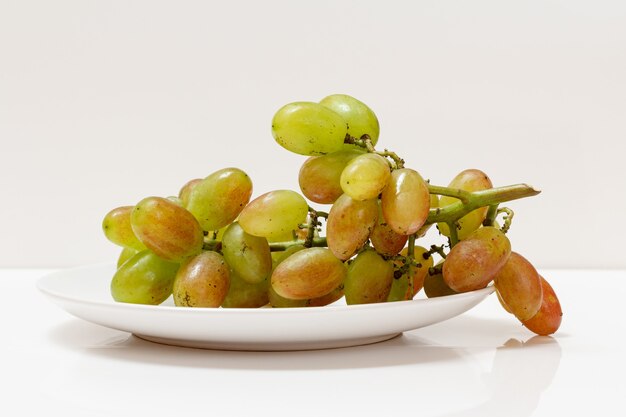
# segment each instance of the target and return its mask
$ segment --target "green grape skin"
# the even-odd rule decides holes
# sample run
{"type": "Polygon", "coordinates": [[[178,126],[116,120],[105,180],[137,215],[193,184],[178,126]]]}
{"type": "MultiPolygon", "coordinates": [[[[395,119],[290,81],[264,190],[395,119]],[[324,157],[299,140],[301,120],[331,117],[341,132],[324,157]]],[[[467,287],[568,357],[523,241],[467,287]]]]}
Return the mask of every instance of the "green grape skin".
{"type": "Polygon", "coordinates": [[[543,293],[541,279],[538,273],[534,267],[526,258],[515,252],[512,251],[506,262],[496,275],[494,279],[494,285],[503,302],[514,315],[522,322],[531,318],[538,312],[541,306],[543,293]]]}
{"type": "Polygon", "coordinates": [[[424,224],[428,216],[430,207],[430,196],[427,185],[419,173],[411,169],[405,168],[393,170],[388,186],[382,191],[381,202],[382,211],[386,222],[392,230],[399,234],[409,235],[418,231],[424,224]]]}
{"type": "Polygon", "coordinates": [[[146,247],[137,237],[133,231],[131,225],[131,214],[134,206],[123,206],[114,209],[105,215],[102,224],[102,228],[105,235],[108,240],[117,245],[134,249],[138,251],[146,249],[146,247]]]}
{"type": "Polygon", "coordinates": [[[386,256],[393,256],[399,253],[404,247],[408,239],[408,236],[394,232],[386,222],[384,218],[380,204],[378,204],[378,219],[369,237],[372,245],[379,254],[386,256]]]}
{"type": "Polygon", "coordinates": [[[301,167],[298,178],[301,191],[306,198],[316,203],[323,204],[332,204],[343,192],[340,181],[341,175],[344,169],[349,162],[360,155],[364,155],[364,152],[356,149],[335,152],[321,156],[313,156],[308,158],[301,167]]]}
{"type": "Polygon", "coordinates": [[[222,256],[216,252],[208,251],[197,255],[189,259],[181,265],[176,275],[173,285],[173,298],[176,306],[191,307],[219,307],[223,302],[229,289],[230,281],[230,275],[228,266],[222,256]]]}
{"type": "Polygon", "coordinates": [[[341,173],[340,182],[342,190],[348,195],[356,200],[365,200],[377,198],[389,181],[391,174],[390,168],[386,159],[378,154],[368,153],[359,156],[349,161],[345,168],[341,173]]]}
{"type": "Polygon", "coordinates": [[[273,272],[271,278],[271,285],[278,295],[291,299],[307,299],[320,297],[326,295],[342,283],[346,275],[346,269],[342,262],[334,256],[329,249],[317,247],[313,247],[296,252],[279,264],[273,272]]]}
{"type": "Polygon", "coordinates": [[[299,224],[304,223],[308,214],[308,205],[303,197],[299,194],[290,190],[277,190],[269,192],[258,197],[249,203],[239,215],[239,223],[246,232],[252,235],[265,237],[270,240],[276,237],[282,237],[292,232],[292,230],[297,229],[299,224]]]}
{"type": "Polygon", "coordinates": [[[225,230],[222,240],[222,252],[225,259],[233,270],[243,279],[249,283],[254,284],[258,283],[268,278],[272,269],[272,261],[269,244],[266,238],[247,234],[238,223],[234,222],[225,230]]]}
{"type": "Polygon", "coordinates": [[[167,199],[168,200],[173,203],[181,207],[184,207],[182,201],[179,197],[175,196],[168,196],[167,199]]]}
{"type": "Polygon", "coordinates": [[[542,285],[542,301],[541,306],[537,313],[534,316],[527,320],[522,321],[523,325],[536,334],[544,336],[552,334],[556,332],[560,326],[563,314],[561,306],[557,296],[554,290],[546,280],[540,276],[542,285]]]}
{"type": "Polygon", "coordinates": [[[293,254],[301,250],[305,249],[304,245],[296,245],[290,246],[283,251],[273,252],[271,253],[273,262],[273,270],[277,266],[283,261],[293,254]]]}
{"type": "MultiPolygon", "coordinates": [[[[450,288],[443,279],[443,275],[440,271],[432,275],[429,273],[426,275],[423,288],[425,293],[428,298],[434,298],[438,297],[452,295],[459,293],[450,288]]],[[[440,263],[436,266],[438,267],[442,264],[440,263]]]]}
{"type": "Polygon", "coordinates": [[[320,104],[311,102],[295,102],[286,105],[277,111],[272,120],[272,134],[277,143],[286,149],[294,153],[308,156],[328,154],[342,150],[347,131],[346,121],[337,113],[320,104]]]}
{"type": "Polygon", "coordinates": [[[326,234],[328,247],[336,257],[343,261],[352,257],[365,243],[368,239],[377,221],[378,213],[378,206],[376,200],[356,201],[344,193],[333,205],[329,213],[326,225],[326,234]]]}
{"type": "Polygon", "coordinates": [[[181,188],[179,192],[178,197],[182,203],[183,207],[188,208],[189,198],[194,187],[202,181],[201,177],[196,179],[193,179],[184,184],[181,188]]]}
{"type": "MultiPolygon", "coordinates": [[[[448,187],[455,188],[471,192],[489,189],[493,187],[491,180],[485,173],[477,169],[467,169],[458,174],[450,183],[448,187]]],[[[457,236],[459,240],[465,239],[468,235],[481,226],[486,217],[488,211],[488,207],[481,207],[469,213],[458,220],[457,236]]],[[[445,196],[441,196],[439,202],[439,207],[443,208],[451,204],[458,202],[459,200],[453,197],[445,196]]],[[[449,226],[445,223],[438,223],[439,231],[445,236],[450,237],[449,226]]]]}
{"type": "Polygon", "coordinates": [[[511,247],[509,239],[499,229],[490,226],[477,229],[464,239],[456,244],[450,251],[443,266],[443,278],[449,287],[458,292],[465,292],[485,288],[505,264],[511,253],[511,247]]]}
{"type": "Polygon", "coordinates": [[[262,281],[256,284],[250,284],[242,278],[231,269],[230,272],[230,286],[227,294],[222,304],[222,308],[258,308],[267,305],[269,301],[268,295],[269,283],[269,278],[262,281]]]}
{"type": "Polygon", "coordinates": [[[234,221],[248,202],[252,194],[252,183],[249,176],[243,171],[237,168],[224,168],[211,174],[193,186],[189,194],[188,200],[185,206],[196,218],[204,231],[212,231],[220,229],[228,225],[234,221]]]}
{"type": "MultiPolygon", "coordinates": [[[[428,250],[426,248],[416,245],[414,248],[413,258],[417,265],[410,265],[407,271],[403,273],[399,270],[404,264],[400,259],[393,262],[395,268],[394,273],[394,279],[389,296],[387,301],[400,301],[413,299],[418,292],[423,288],[425,279],[430,267],[434,266],[432,256],[427,254],[428,250]]],[[[400,253],[403,257],[408,255],[408,248],[404,248],[400,253]]]]}
{"type": "Polygon", "coordinates": [[[117,271],[112,278],[110,288],[113,299],[118,302],[154,305],[160,304],[171,295],[174,281],[179,265],[165,260],[147,249],[138,253],[124,263],[117,271]]]}
{"type": "Polygon", "coordinates": [[[182,262],[185,258],[201,253],[204,238],[202,230],[198,222],[190,212],[166,199],[159,197],[147,197],[139,202],[133,209],[131,215],[132,230],[145,246],[163,259],[176,262],[182,262]]]}
{"type": "Polygon", "coordinates": [[[354,260],[350,263],[344,285],[345,298],[348,305],[376,303],[385,302],[388,297],[394,277],[394,270],[391,262],[385,260],[373,250],[368,249],[358,254],[354,260]]]}
{"type": "Polygon", "coordinates": [[[365,134],[369,135],[373,145],[377,143],[380,131],[379,122],[375,114],[367,105],[355,98],[348,95],[340,94],[335,94],[326,97],[320,101],[320,104],[338,113],[347,122],[348,128],[347,133],[356,138],[360,138],[365,134]]]}
{"type": "Polygon", "coordinates": [[[322,307],[331,304],[340,299],[344,296],[344,286],[345,285],[341,284],[329,293],[323,296],[314,298],[307,300],[306,305],[308,307],[322,307]]]}
{"type": "Polygon", "coordinates": [[[306,299],[298,299],[298,300],[286,298],[281,296],[275,291],[270,284],[268,291],[268,296],[270,305],[274,308],[301,308],[307,306],[308,300],[306,299]]]}
{"type": "Polygon", "coordinates": [[[124,247],[121,252],[118,258],[117,263],[117,268],[121,267],[126,261],[130,259],[140,251],[137,250],[132,248],[124,247]]]}

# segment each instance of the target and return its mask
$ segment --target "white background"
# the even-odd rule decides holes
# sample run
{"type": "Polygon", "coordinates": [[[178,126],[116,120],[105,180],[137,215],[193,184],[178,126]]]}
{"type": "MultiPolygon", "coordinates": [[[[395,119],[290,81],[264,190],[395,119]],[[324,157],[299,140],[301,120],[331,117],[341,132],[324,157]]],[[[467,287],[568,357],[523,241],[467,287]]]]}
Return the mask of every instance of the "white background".
{"type": "Polygon", "coordinates": [[[270,122],[274,112],[285,103],[303,100],[316,101],[331,93],[348,93],[371,105],[381,121],[380,146],[395,150],[433,183],[445,185],[460,170],[473,167],[486,171],[497,185],[527,182],[544,191],[540,196],[510,205],[517,213],[510,236],[514,248],[540,267],[626,267],[623,251],[626,205],[624,156],[626,133],[626,3],[618,0],[448,1],[393,2],[373,1],[258,2],[156,1],[0,1],[0,266],[69,266],[115,259],[119,250],[105,240],[100,229],[102,217],[113,207],[135,203],[147,195],[175,195],[183,183],[227,166],[238,166],[252,175],[256,196],[272,189],[297,188],[297,173],[303,158],[281,149],[271,138],[270,122]]]}

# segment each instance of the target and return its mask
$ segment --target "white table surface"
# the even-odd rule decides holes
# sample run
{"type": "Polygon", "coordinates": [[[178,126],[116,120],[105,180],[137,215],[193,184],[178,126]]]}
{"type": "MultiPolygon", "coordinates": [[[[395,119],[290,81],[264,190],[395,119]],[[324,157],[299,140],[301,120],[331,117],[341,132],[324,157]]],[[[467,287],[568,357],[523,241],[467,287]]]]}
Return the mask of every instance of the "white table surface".
{"type": "Polygon", "coordinates": [[[626,271],[540,271],[556,289],[564,310],[563,324],[555,337],[536,337],[500,308],[494,295],[466,314],[439,324],[406,333],[399,338],[369,346],[305,352],[226,352],[173,347],[144,341],[124,332],[109,329],[74,318],[46,299],[35,287],[35,281],[48,270],[0,269],[0,284],[5,296],[0,306],[0,406],[2,415],[131,416],[174,416],[195,414],[205,416],[319,415],[440,416],[624,416],[626,392],[623,305],[626,287],[626,271]]]}

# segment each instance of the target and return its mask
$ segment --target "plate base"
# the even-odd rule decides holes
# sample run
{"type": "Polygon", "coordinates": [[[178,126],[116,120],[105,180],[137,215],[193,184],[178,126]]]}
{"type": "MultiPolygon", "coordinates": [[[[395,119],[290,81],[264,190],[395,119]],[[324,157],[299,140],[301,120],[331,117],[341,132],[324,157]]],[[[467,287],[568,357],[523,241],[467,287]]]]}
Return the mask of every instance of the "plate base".
{"type": "Polygon", "coordinates": [[[380,336],[348,339],[332,340],[308,341],[296,342],[292,341],[286,342],[249,342],[205,341],[163,338],[143,335],[134,333],[135,337],[148,341],[161,344],[202,349],[237,351],[295,351],[329,349],[356,346],[371,344],[386,341],[401,335],[403,333],[398,333],[380,336]]]}

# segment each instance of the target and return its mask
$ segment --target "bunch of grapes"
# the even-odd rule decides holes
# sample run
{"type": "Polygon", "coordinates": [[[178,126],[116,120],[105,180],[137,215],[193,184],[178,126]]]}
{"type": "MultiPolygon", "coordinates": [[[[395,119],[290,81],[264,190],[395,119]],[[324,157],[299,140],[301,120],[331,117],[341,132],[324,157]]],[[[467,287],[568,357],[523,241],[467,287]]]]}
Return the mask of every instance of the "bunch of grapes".
{"type": "Polygon", "coordinates": [[[477,168],[461,171],[447,187],[431,185],[418,171],[405,167],[405,161],[392,151],[376,151],[380,128],[376,115],[368,106],[351,96],[335,94],[316,102],[293,102],[279,109],[271,122],[274,139],[288,151],[307,156],[298,174],[302,195],[292,190],[272,190],[251,201],[252,183],[248,175],[238,168],[225,168],[186,183],[176,197],[147,197],[135,205],[116,208],[106,215],[102,226],[107,239],[123,247],[111,285],[112,297],[119,302],[159,305],[172,295],[176,306],[213,308],[318,307],[332,303],[343,297],[348,305],[412,300],[422,289],[431,298],[481,289],[493,282],[501,305],[533,332],[544,335],[554,333],[561,323],[561,306],[551,286],[522,255],[512,251],[507,234],[514,213],[500,203],[539,194],[533,187],[523,184],[494,188],[488,176],[477,168]],[[418,244],[434,223],[445,240],[439,245],[418,244]],[[331,207],[327,212],[312,208],[306,200],[331,207]],[[502,213],[502,227],[496,221],[502,213]]]}

